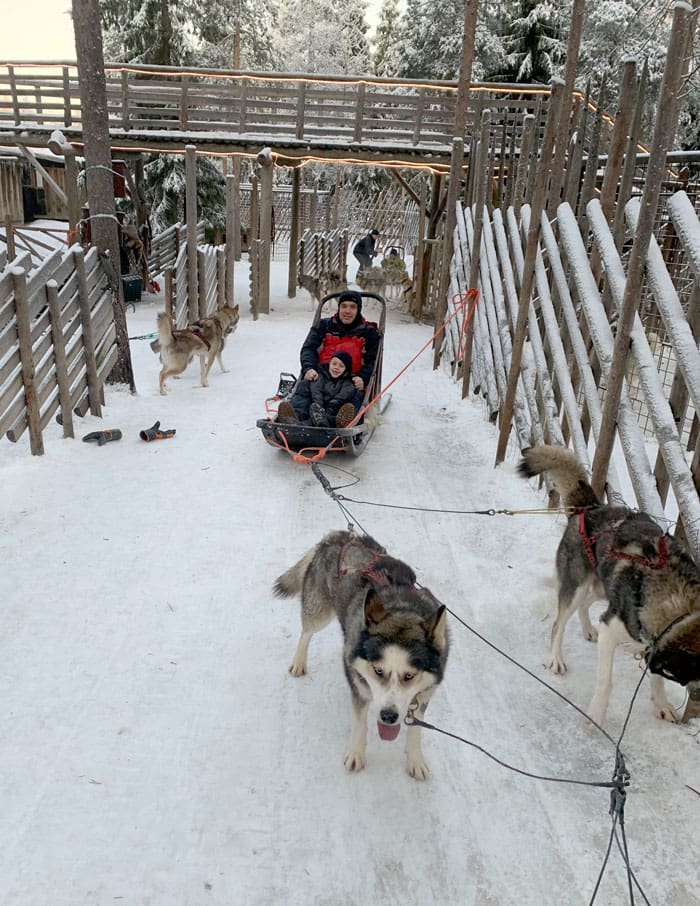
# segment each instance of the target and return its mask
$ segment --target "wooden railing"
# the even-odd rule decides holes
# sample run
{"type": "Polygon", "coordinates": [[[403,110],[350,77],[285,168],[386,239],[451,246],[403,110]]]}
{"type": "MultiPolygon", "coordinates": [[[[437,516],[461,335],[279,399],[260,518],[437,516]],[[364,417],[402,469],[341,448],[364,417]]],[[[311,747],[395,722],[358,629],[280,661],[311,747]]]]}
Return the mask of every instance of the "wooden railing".
{"type": "MultiPolygon", "coordinates": [[[[113,139],[170,133],[172,140],[197,140],[215,146],[233,140],[259,146],[273,142],[292,150],[320,146],[348,149],[371,148],[375,153],[406,152],[434,153],[443,166],[451,148],[457,85],[454,81],[426,82],[351,76],[289,74],[210,70],[182,70],[171,67],[106,65],[108,120],[113,139]]],[[[78,73],[74,63],[5,63],[0,66],[0,131],[48,132],[59,125],[74,140],[81,127],[78,73]]],[[[470,108],[465,135],[467,145],[484,107],[492,109],[494,133],[518,131],[527,112],[536,113],[543,122],[550,90],[544,86],[475,84],[470,91],[470,108]]]]}

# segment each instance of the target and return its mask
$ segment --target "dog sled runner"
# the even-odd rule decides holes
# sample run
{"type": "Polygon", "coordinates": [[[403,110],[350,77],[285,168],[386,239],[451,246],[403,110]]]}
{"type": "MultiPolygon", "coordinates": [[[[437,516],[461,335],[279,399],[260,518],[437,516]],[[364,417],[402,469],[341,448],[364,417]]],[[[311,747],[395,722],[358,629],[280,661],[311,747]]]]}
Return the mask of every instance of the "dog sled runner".
{"type": "MultiPolygon", "coordinates": [[[[268,444],[281,449],[297,451],[324,450],[358,456],[363,452],[374,431],[375,420],[361,417],[358,423],[345,428],[331,427],[318,427],[306,424],[280,423],[276,421],[276,407],[284,400],[290,400],[301,378],[286,372],[282,372],[276,394],[265,401],[268,417],[258,420],[256,424],[268,444]]],[[[381,295],[371,292],[361,292],[364,312],[364,300],[371,300],[378,308],[377,320],[368,322],[375,326],[379,334],[379,343],[373,372],[364,390],[362,410],[369,406],[381,388],[383,351],[386,315],[386,302],[381,295]]],[[[342,292],[336,292],[325,296],[316,307],[311,326],[317,326],[324,315],[323,311],[325,304],[337,300],[342,292]]],[[[389,395],[375,404],[379,413],[385,409],[391,399],[389,395]]]]}

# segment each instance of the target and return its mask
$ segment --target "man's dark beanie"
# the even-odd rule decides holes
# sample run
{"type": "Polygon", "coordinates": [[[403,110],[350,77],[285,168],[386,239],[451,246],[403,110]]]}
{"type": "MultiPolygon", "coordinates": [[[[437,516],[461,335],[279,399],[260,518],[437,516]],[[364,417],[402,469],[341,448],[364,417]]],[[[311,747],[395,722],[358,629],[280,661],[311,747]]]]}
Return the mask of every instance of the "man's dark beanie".
{"type": "Polygon", "coordinates": [[[359,292],[348,290],[341,293],[338,299],[338,305],[345,301],[353,302],[358,308],[358,315],[361,311],[362,307],[362,297],[359,292]]]}
{"type": "Polygon", "coordinates": [[[336,358],[343,362],[345,366],[346,372],[349,375],[352,371],[352,359],[349,353],[343,350],[338,350],[340,351],[334,352],[331,358],[336,358]]]}

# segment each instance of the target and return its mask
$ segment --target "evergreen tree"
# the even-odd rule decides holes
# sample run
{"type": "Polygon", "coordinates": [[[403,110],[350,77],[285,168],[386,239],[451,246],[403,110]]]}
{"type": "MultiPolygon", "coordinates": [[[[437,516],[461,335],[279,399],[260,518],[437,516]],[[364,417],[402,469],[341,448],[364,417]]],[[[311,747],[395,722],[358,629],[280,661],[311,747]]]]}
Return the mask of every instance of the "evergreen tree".
{"type": "Polygon", "coordinates": [[[509,24],[503,38],[504,49],[506,53],[504,65],[493,77],[500,81],[531,83],[549,83],[556,73],[557,67],[565,58],[567,45],[560,39],[561,27],[560,13],[550,0],[518,0],[518,16],[509,24]]]}
{"type": "Polygon", "coordinates": [[[382,77],[395,77],[399,71],[401,51],[401,18],[397,0],[383,0],[375,36],[372,68],[375,75],[382,77]]]}
{"type": "Polygon", "coordinates": [[[349,8],[344,0],[280,0],[280,13],[279,20],[284,29],[276,37],[277,53],[281,69],[288,72],[343,74],[365,74],[369,68],[369,47],[366,35],[365,4],[363,0],[349,8]]]}
{"type": "Polygon", "coordinates": [[[190,63],[192,59],[192,47],[186,35],[186,25],[180,17],[179,0],[101,0],[100,9],[105,59],[114,62],[160,65],[177,65],[190,63]]]}
{"type": "MultiPolygon", "coordinates": [[[[153,155],[144,168],[144,187],[151,209],[154,231],[161,232],[171,225],[185,220],[185,158],[181,155],[153,155]]],[[[197,196],[198,220],[204,223],[206,230],[225,230],[225,178],[214,161],[205,157],[197,157],[197,196]]]]}

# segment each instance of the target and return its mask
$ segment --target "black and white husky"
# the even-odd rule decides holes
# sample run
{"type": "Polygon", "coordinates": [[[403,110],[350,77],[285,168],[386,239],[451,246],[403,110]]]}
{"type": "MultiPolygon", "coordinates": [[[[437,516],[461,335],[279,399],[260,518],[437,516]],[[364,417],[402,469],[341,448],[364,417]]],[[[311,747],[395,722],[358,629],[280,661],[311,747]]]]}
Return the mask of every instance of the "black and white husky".
{"type": "MultiPolygon", "coordinates": [[[[302,631],[289,671],[295,678],[307,673],[307,653],[311,637],[337,616],[344,635],[343,663],[352,698],[352,729],[345,757],[345,767],[350,771],[361,771],[365,765],[368,711],[376,712],[378,733],[382,740],[395,740],[408,713],[422,719],[430,698],[443,677],[448,651],[446,611],[427,589],[415,587],[415,574],[406,564],[387,555],[385,549],[368,536],[360,537],[349,531],[337,531],[329,534],[275,581],[274,594],[279,597],[301,596],[302,631]]],[[[430,774],[423,758],[420,727],[408,724],[406,735],[407,772],[414,778],[424,780],[430,774]]]]}
{"type": "Polygon", "coordinates": [[[700,571],[688,552],[674,537],[667,535],[648,514],[599,502],[575,453],[561,446],[536,446],[525,451],[518,470],[525,478],[548,472],[566,505],[577,509],[570,517],[555,558],[559,585],[558,612],[552,628],[550,669],[557,674],[567,671],[561,646],[567,621],[577,608],[585,637],[598,645],[598,669],[596,689],[587,714],[599,725],[603,723],[611,689],[614,651],[622,642],[636,642],[643,650],[650,673],[652,701],[657,718],[673,722],[679,718],[666,696],[663,677],[683,685],[700,679],[700,571]],[[606,599],[608,604],[596,631],[587,612],[594,601],[606,599]]]}

